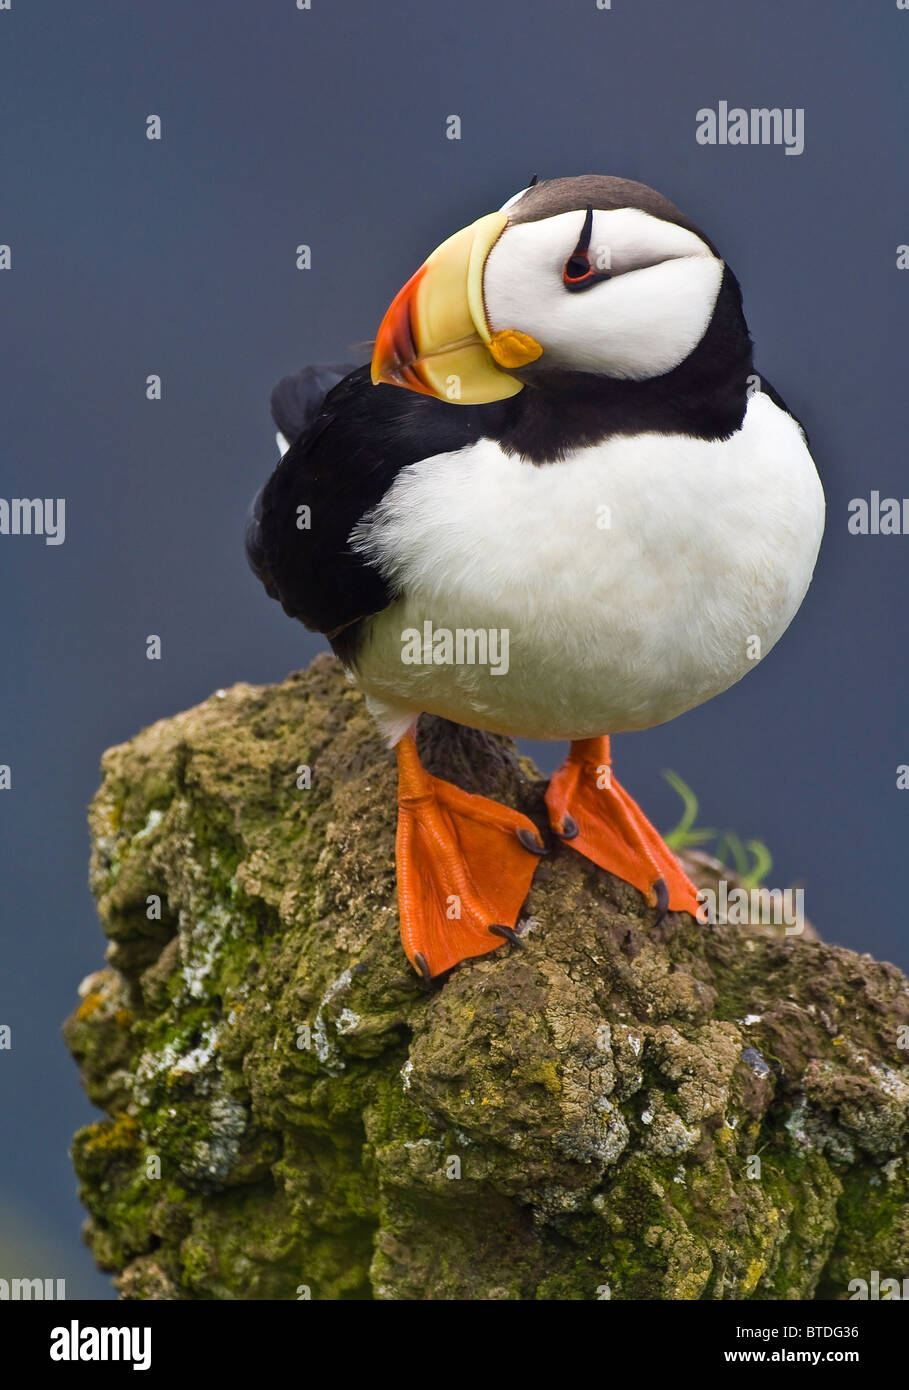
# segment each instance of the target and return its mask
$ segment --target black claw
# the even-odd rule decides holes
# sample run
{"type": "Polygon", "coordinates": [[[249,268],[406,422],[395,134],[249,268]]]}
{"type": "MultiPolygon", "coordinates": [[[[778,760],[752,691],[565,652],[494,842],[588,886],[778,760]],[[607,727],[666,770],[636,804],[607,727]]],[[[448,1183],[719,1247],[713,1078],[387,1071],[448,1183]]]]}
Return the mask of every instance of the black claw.
{"type": "Polygon", "coordinates": [[[539,856],[543,856],[550,853],[549,849],[541,842],[534,832],[522,826],[516,831],[517,837],[522,845],[530,852],[539,856]]]}
{"type": "Polygon", "coordinates": [[[668,888],[663,878],[659,878],[654,882],[653,887],[656,897],[656,904],[657,916],[655,925],[660,925],[667,914],[669,910],[669,895],[668,888]]]}
{"type": "Polygon", "coordinates": [[[579,833],[579,828],[575,820],[567,814],[562,817],[562,829],[555,831],[563,840],[570,840],[576,838],[579,833]]]}
{"type": "Polygon", "coordinates": [[[488,927],[489,932],[502,937],[507,940],[516,947],[523,947],[523,942],[514,929],[501,925],[495,924],[488,927]]]}
{"type": "Polygon", "coordinates": [[[414,952],[414,963],[417,967],[421,975],[424,982],[430,983],[432,979],[428,964],[424,956],[419,952],[414,952]]]}

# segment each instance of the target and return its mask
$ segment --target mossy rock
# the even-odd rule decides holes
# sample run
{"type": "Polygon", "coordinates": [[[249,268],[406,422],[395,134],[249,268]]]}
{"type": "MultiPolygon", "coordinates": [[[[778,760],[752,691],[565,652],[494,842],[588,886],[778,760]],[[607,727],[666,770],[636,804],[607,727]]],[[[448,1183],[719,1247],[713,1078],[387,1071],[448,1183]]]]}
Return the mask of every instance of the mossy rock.
{"type": "MultiPolygon", "coordinates": [[[[106,753],[103,784],[91,808],[93,888],[108,939],[108,967],[87,979],[64,1032],[90,1097],[110,1117],[78,1133],[73,1146],[91,1249],[128,1299],[843,1299],[850,1278],[909,1276],[907,1128],[909,1124],[909,986],[896,967],[809,939],[654,915],[636,892],[560,845],[538,868],[521,929],[525,943],[464,964],[429,989],[416,977],[399,946],[394,876],[395,769],[357,694],[329,656],[274,687],[235,686],[106,753]]],[[[425,719],[420,746],[431,770],[518,807],[542,824],[543,781],[507,742],[425,719]]]]}

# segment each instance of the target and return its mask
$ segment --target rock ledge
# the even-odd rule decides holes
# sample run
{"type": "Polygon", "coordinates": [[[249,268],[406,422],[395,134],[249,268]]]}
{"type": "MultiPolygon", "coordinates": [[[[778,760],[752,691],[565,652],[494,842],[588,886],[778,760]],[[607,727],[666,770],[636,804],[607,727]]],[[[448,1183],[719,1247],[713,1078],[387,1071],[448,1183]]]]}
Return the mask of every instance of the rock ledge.
{"type": "MultiPolygon", "coordinates": [[[[109,944],[108,966],[85,981],[64,1033],[90,1097],[109,1117],[77,1133],[73,1155],[89,1217],[86,1237],[102,1269],[116,1271],[122,1296],[135,1299],[844,1299],[850,1278],[909,1276],[908,1073],[909,984],[897,968],[820,942],[670,918],[659,930],[638,894],[562,847],[539,867],[527,908],[525,944],[463,965],[427,992],[399,948],[394,885],[395,770],[359,698],[327,655],[276,687],[236,686],[108,751],[91,813],[93,887],[109,944]]],[[[509,745],[429,720],[420,745],[432,770],[540,817],[543,783],[509,745]]]]}

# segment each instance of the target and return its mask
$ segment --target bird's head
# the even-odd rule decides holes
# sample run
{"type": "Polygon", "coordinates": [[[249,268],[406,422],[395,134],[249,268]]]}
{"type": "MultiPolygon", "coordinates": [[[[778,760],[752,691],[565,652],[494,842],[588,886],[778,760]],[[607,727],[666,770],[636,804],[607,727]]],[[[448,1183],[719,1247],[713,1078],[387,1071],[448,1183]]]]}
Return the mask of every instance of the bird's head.
{"type": "Polygon", "coordinates": [[[666,374],[685,360],[700,343],[710,325],[724,276],[724,264],[709,241],[668,199],[643,184],[606,176],[588,175],[536,183],[447,240],[433,252],[393,300],[379,327],[372,364],[372,381],[394,384],[460,404],[479,404],[509,397],[548,372],[578,372],[619,380],[642,381],[666,374]]]}

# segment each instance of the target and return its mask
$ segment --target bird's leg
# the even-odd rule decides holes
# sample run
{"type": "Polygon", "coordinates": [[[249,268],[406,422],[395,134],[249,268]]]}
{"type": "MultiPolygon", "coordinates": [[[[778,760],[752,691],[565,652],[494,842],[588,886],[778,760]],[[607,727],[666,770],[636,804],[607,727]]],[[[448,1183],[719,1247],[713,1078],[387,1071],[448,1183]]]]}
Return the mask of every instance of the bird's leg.
{"type": "Polygon", "coordinates": [[[583,856],[637,888],[663,916],[667,910],[697,913],[697,891],[673,854],[641,810],[612,774],[609,736],[573,741],[567,760],[553,776],[545,796],[552,829],[583,856]]]}
{"type": "Polygon", "coordinates": [[[536,828],[528,818],[489,799],[466,792],[427,773],[420,763],[412,731],[397,744],[399,782],[396,851],[400,924],[403,947],[414,968],[427,979],[444,972],[462,960],[498,949],[510,935],[530,886],[538,856],[546,852],[536,828]]]}

